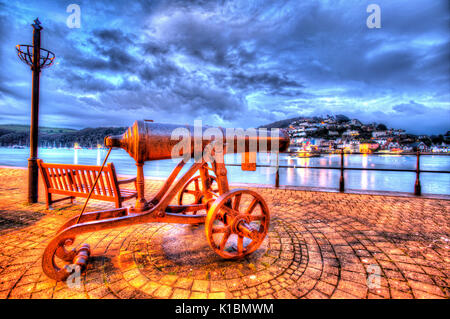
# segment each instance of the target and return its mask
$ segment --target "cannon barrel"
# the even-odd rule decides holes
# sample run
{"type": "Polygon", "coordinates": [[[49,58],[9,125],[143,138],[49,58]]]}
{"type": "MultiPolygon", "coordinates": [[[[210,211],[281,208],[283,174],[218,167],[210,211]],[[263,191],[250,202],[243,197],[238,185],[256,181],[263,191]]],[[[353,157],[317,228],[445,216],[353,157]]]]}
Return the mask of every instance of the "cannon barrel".
{"type": "Polygon", "coordinates": [[[166,124],[140,121],[136,121],[125,133],[119,136],[106,136],[104,143],[106,147],[120,147],[127,151],[136,161],[141,163],[146,161],[166,159],[188,155],[194,158],[194,151],[201,147],[202,152],[208,144],[214,141],[222,141],[226,146],[225,148],[227,153],[261,152],[281,152],[287,150],[289,143],[289,137],[283,130],[279,130],[277,134],[269,130],[263,129],[235,130],[207,126],[197,127],[186,125],[166,124]],[[190,143],[190,147],[181,147],[181,142],[186,143],[190,143]],[[178,145],[175,153],[172,149],[178,145]]]}

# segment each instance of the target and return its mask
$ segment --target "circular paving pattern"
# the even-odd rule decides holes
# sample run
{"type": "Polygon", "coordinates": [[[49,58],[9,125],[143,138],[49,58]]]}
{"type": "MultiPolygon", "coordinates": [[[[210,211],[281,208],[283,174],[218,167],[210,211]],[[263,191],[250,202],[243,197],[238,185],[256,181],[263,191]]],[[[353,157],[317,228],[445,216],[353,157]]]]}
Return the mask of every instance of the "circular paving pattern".
{"type": "MultiPolygon", "coordinates": [[[[245,294],[249,297],[263,297],[274,293],[274,284],[281,284],[293,276],[300,277],[306,266],[307,257],[305,240],[290,225],[279,219],[273,219],[268,235],[257,251],[240,260],[226,260],[215,254],[209,246],[205,238],[204,225],[195,226],[189,225],[166,224],[162,225],[149,224],[136,227],[132,234],[126,238],[122,238],[122,242],[116,242],[110,247],[121,246],[116,262],[112,259],[105,259],[103,263],[103,269],[110,270],[117,266],[125,279],[135,288],[149,297],[169,298],[198,297],[204,297],[208,294],[212,297],[241,297],[245,294]]],[[[105,273],[106,280],[112,290],[121,289],[121,285],[105,273]]],[[[115,292],[120,294],[120,290],[115,292]]]]}

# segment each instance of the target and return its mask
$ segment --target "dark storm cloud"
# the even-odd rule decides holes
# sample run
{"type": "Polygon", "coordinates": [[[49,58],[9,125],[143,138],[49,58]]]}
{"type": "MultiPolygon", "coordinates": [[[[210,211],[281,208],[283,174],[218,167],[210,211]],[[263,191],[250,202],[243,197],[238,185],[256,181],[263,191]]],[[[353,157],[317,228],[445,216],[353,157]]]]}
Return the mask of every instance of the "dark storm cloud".
{"type": "Polygon", "coordinates": [[[18,86],[14,85],[14,83],[10,84],[5,81],[1,81],[0,84],[0,97],[12,97],[18,100],[21,100],[28,99],[29,93],[30,92],[25,92],[23,89],[18,86]]]}
{"type": "Polygon", "coordinates": [[[303,87],[303,85],[282,75],[282,76],[275,74],[268,73],[264,73],[246,74],[242,72],[236,72],[231,75],[231,79],[230,81],[232,86],[243,89],[249,89],[247,88],[257,89],[266,87],[275,88],[299,88],[303,87]]]}
{"type": "Polygon", "coordinates": [[[112,45],[117,46],[128,45],[132,44],[136,37],[135,35],[130,33],[126,34],[119,29],[99,29],[92,32],[95,38],[92,39],[99,40],[95,43],[100,43],[112,45]]]}
{"type": "Polygon", "coordinates": [[[170,48],[166,46],[153,40],[147,39],[147,41],[141,45],[144,54],[148,55],[155,56],[163,55],[169,53],[170,48]]]}
{"type": "Polygon", "coordinates": [[[0,117],[11,119],[4,110],[13,102],[18,119],[26,119],[30,95],[30,75],[24,65],[20,65],[13,50],[15,43],[32,41],[30,23],[37,15],[44,24],[44,45],[57,53],[57,64],[42,73],[42,106],[43,122],[53,126],[62,121],[67,126],[77,127],[109,122],[113,125],[129,125],[134,119],[144,117],[159,121],[185,123],[200,117],[207,124],[227,126],[258,126],[268,122],[301,115],[345,114],[371,122],[381,121],[417,132],[424,128],[430,132],[439,133],[449,129],[449,122],[441,115],[450,113],[450,66],[449,5],[447,1],[377,1],[382,10],[382,29],[366,28],[366,1],[190,1],[80,1],[82,16],[82,29],[68,29],[65,23],[67,16],[65,3],[52,1],[1,2],[0,27],[10,32],[0,34],[0,50],[4,72],[0,73],[0,117]]]}
{"type": "MultiPolygon", "coordinates": [[[[65,53],[64,58],[68,65],[91,71],[112,71],[117,72],[132,71],[139,62],[139,59],[126,51],[126,44],[130,42],[125,42],[126,37],[117,43],[112,41],[112,37],[110,40],[99,43],[98,39],[89,41],[95,43],[92,48],[87,47],[83,48],[75,48],[65,53]]],[[[105,31],[101,31],[104,37],[105,31]]]]}
{"type": "Polygon", "coordinates": [[[66,83],[66,88],[68,89],[77,90],[85,92],[98,92],[100,93],[108,90],[112,90],[116,88],[112,83],[106,80],[95,78],[89,75],[84,74],[84,75],[75,72],[69,71],[65,71],[59,73],[61,77],[65,79],[66,83]]]}
{"type": "Polygon", "coordinates": [[[162,59],[156,61],[150,65],[146,65],[139,69],[139,73],[138,74],[141,80],[145,82],[155,81],[159,80],[170,79],[171,77],[180,76],[182,75],[183,70],[179,69],[176,65],[166,60],[162,59]]]}
{"type": "MultiPolygon", "coordinates": [[[[0,26],[1,30],[5,30],[6,25],[7,21],[7,19],[5,15],[0,15],[0,26]]],[[[5,32],[0,32],[0,41],[3,42],[5,36],[5,32]]],[[[4,3],[3,5],[0,1],[0,12],[3,12],[4,8],[4,3]]],[[[3,48],[0,48],[0,52],[1,52],[3,48]]]]}

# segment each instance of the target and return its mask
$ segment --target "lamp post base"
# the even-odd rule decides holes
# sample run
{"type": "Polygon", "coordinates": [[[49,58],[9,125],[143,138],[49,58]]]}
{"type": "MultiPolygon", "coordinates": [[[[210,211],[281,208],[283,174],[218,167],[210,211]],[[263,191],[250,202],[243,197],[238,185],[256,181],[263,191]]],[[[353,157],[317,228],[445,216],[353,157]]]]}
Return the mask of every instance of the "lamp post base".
{"type": "Polygon", "coordinates": [[[28,203],[30,204],[39,202],[38,201],[38,171],[37,158],[29,158],[28,161],[28,203]]]}

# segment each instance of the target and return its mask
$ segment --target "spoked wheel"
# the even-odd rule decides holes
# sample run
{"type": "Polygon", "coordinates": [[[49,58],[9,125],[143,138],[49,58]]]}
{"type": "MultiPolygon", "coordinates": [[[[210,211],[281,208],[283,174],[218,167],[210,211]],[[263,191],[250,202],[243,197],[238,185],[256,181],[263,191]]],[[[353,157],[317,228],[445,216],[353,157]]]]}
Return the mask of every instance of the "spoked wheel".
{"type": "MultiPolygon", "coordinates": [[[[215,176],[209,175],[209,178],[207,182],[208,187],[206,191],[203,190],[202,187],[201,176],[196,176],[190,179],[182,188],[179,194],[178,199],[178,204],[181,205],[200,204],[203,202],[205,191],[212,195],[213,199],[217,198],[219,193],[218,188],[217,181],[215,176]]],[[[198,211],[194,211],[193,214],[195,215],[198,211]]]]}
{"type": "Polygon", "coordinates": [[[255,251],[262,243],[268,231],[270,216],[268,207],[262,196],[253,191],[244,189],[235,189],[223,194],[217,198],[209,210],[205,222],[205,230],[208,243],[215,252],[222,257],[228,259],[236,259],[241,258],[255,251]]]}

